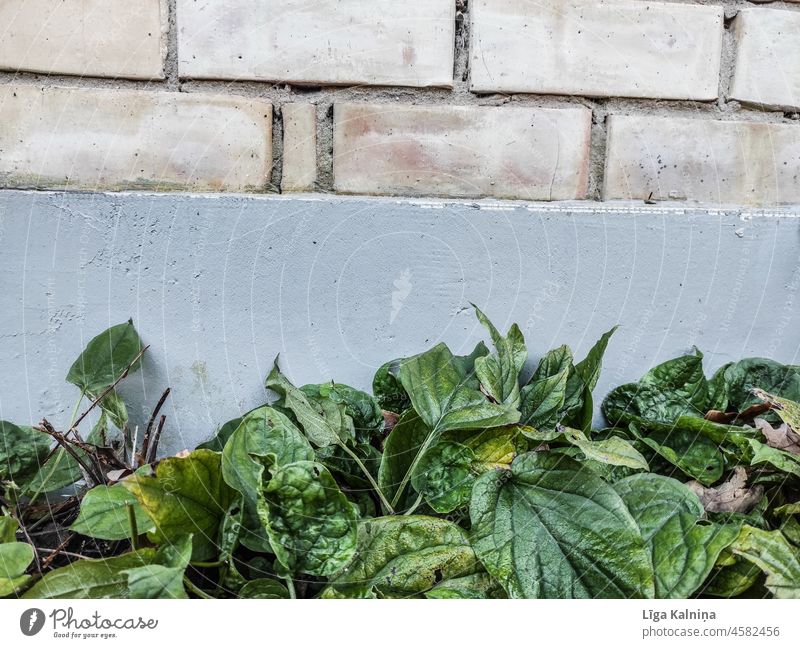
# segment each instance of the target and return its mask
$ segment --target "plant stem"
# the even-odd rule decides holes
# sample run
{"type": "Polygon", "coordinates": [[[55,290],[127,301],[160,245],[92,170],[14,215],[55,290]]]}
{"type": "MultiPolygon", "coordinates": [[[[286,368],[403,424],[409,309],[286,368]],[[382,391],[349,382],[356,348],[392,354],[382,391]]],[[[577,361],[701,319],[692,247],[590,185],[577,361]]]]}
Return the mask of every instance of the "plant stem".
{"type": "Polygon", "coordinates": [[[438,437],[437,429],[435,428],[420,447],[409,468],[404,476],[394,497],[392,503],[393,507],[397,505],[403,492],[408,484],[422,457],[427,451],[432,444],[433,440],[438,437]]]}
{"type": "Polygon", "coordinates": [[[296,594],[295,587],[293,581],[291,577],[287,577],[283,580],[285,580],[288,591],[291,599],[297,599],[296,594]]]}
{"type": "Polygon", "coordinates": [[[69,430],[73,428],[78,412],[80,406],[85,396],[85,390],[81,389],[80,395],[75,405],[69,420],[69,425],[67,429],[69,430]]]}
{"type": "Polygon", "coordinates": [[[198,561],[200,562],[190,562],[191,566],[195,567],[204,568],[213,568],[220,567],[225,564],[224,561],[220,561],[210,562],[198,561]]]}
{"type": "Polygon", "coordinates": [[[387,514],[394,515],[395,511],[392,504],[388,500],[364,464],[356,454],[345,443],[341,443],[340,446],[356,463],[376,492],[381,502],[385,508],[387,514]]]}
{"type": "Polygon", "coordinates": [[[184,576],[183,582],[186,587],[194,594],[200,598],[211,600],[214,598],[198,587],[187,577],[189,576],[184,576]]]}
{"type": "Polygon", "coordinates": [[[423,497],[420,493],[417,498],[413,504],[407,511],[403,513],[404,516],[408,516],[412,514],[419,506],[423,502],[423,497]]]}
{"type": "Polygon", "coordinates": [[[134,508],[132,504],[128,504],[126,508],[127,508],[128,518],[130,526],[131,532],[131,546],[134,551],[139,549],[138,532],[138,528],[135,516],[135,512],[134,508]]]}

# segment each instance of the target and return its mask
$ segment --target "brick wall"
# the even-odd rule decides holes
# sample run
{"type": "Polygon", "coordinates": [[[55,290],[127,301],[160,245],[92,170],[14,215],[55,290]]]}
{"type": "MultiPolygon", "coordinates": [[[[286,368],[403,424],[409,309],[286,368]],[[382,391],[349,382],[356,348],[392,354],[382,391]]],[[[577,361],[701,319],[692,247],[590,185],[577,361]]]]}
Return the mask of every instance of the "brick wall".
{"type": "Polygon", "coordinates": [[[363,194],[550,200],[649,200],[751,205],[800,204],[800,2],[592,0],[240,0],[2,0],[0,12],[0,187],[263,192],[315,191],[363,194]]]}

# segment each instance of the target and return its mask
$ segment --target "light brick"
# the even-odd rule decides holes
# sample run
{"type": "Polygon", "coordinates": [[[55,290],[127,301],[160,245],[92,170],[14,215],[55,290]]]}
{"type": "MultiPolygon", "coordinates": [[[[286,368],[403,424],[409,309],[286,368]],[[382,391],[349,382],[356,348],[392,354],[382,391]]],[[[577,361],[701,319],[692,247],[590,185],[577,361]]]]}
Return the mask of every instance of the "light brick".
{"type": "Polygon", "coordinates": [[[475,0],[471,5],[472,18],[470,88],[476,92],[524,92],[547,94],[712,100],[717,97],[723,32],[723,12],[721,7],[625,0],[475,0]]]}
{"type": "Polygon", "coordinates": [[[550,109],[519,107],[415,106],[352,104],[336,104],[334,110],[334,180],[336,191],[347,193],[460,196],[544,200],[585,198],[587,187],[591,112],[583,108],[550,109]]]}
{"type": "Polygon", "coordinates": [[[316,106],[312,104],[284,104],[281,108],[283,123],[283,148],[281,185],[282,191],[290,192],[295,191],[310,191],[314,189],[317,177],[316,140],[316,106]]]}
{"type": "Polygon", "coordinates": [[[786,124],[722,121],[700,119],[642,116],[613,116],[608,119],[608,136],[604,199],[633,199],[682,200],[721,204],[767,205],[800,203],[800,126],[786,124]]]}
{"type": "Polygon", "coordinates": [[[758,8],[741,10],[735,20],[736,62],[730,98],[747,103],[775,109],[800,109],[800,14],[796,11],[758,8]]]}
{"type": "Polygon", "coordinates": [[[201,79],[240,79],[278,81],[301,84],[354,85],[352,84],[452,87],[454,47],[455,2],[451,0],[314,0],[178,0],[179,64],[181,77],[201,79]]]}
{"type": "Polygon", "coordinates": [[[0,5],[0,69],[41,73],[141,79],[164,79],[164,63],[168,14],[167,0],[1,0],[0,5]]]}
{"type": "Polygon", "coordinates": [[[6,85],[0,87],[0,187],[46,187],[100,189],[173,189],[207,191],[264,189],[271,166],[271,104],[262,100],[228,96],[128,90],[108,90],[6,85]]]}

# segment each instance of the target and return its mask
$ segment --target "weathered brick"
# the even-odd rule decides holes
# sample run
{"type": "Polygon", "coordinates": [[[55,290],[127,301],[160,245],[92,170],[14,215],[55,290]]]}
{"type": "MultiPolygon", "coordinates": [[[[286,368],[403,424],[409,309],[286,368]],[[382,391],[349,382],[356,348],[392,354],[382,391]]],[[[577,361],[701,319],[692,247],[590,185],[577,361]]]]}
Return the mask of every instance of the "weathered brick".
{"type": "Polygon", "coordinates": [[[309,191],[314,189],[317,176],[316,143],[316,106],[312,104],[291,103],[282,105],[281,110],[283,121],[283,145],[281,187],[283,191],[309,191]]]}
{"type": "Polygon", "coordinates": [[[272,163],[271,140],[271,104],[262,100],[228,96],[166,92],[0,85],[0,187],[53,187],[99,189],[175,189],[207,191],[264,189],[272,163]]]}
{"type": "Polygon", "coordinates": [[[264,80],[308,84],[349,85],[353,84],[451,87],[453,73],[455,4],[453,0],[315,0],[177,0],[180,75],[187,78],[264,80]]]}
{"type": "Polygon", "coordinates": [[[768,205],[800,203],[800,126],[784,124],[643,116],[611,116],[608,120],[608,136],[604,199],[646,199],[651,196],[657,200],[684,200],[722,204],[768,205]]]}
{"type": "Polygon", "coordinates": [[[166,0],[71,0],[56,2],[52,0],[1,0],[0,6],[0,69],[43,73],[139,79],[163,79],[168,11],[166,0]]]}
{"type": "Polygon", "coordinates": [[[723,12],[721,7],[625,0],[536,0],[475,0],[471,5],[472,21],[470,87],[475,92],[522,92],[593,96],[614,96],[708,100],[717,98],[723,31],[723,12]]]}
{"type": "Polygon", "coordinates": [[[337,104],[334,108],[334,183],[337,191],[348,193],[460,196],[465,197],[492,196],[502,198],[548,200],[585,198],[587,188],[591,111],[583,108],[548,109],[521,107],[492,107],[337,104]]]}
{"type": "Polygon", "coordinates": [[[742,9],[735,19],[736,62],[733,81],[730,93],[732,99],[769,108],[780,109],[800,109],[800,12],[761,8],[742,9]]]}

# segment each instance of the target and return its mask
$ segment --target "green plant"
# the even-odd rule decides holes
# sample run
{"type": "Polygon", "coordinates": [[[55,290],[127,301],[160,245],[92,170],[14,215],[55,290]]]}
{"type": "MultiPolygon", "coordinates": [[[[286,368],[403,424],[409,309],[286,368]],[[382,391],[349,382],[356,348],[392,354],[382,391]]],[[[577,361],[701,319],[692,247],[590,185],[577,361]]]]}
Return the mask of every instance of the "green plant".
{"type": "Polygon", "coordinates": [[[221,426],[215,437],[194,450],[158,460],[157,449],[165,417],[159,413],[169,391],[161,397],[142,435],[132,434],[118,383],[139,368],[145,349],[131,321],[111,328],[92,340],[67,374],[81,394],[64,433],[45,420],[35,427],[0,423],[0,596],[45,597],[426,597],[430,598],[800,596],[800,368],[757,358],[728,364],[707,379],[699,351],[653,367],[639,382],[616,387],[601,404],[609,427],[593,430],[593,394],[613,328],[577,363],[566,345],[546,353],[529,377],[521,378],[528,355],[521,330],[515,325],[503,336],[477,308],[495,349],[479,344],[471,354],[457,357],[442,343],[419,355],[387,362],[375,374],[372,395],[336,382],[294,387],[275,364],[265,383],[277,399],[221,426]],[[97,420],[85,441],[78,430],[92,412],[97,420]]]}

